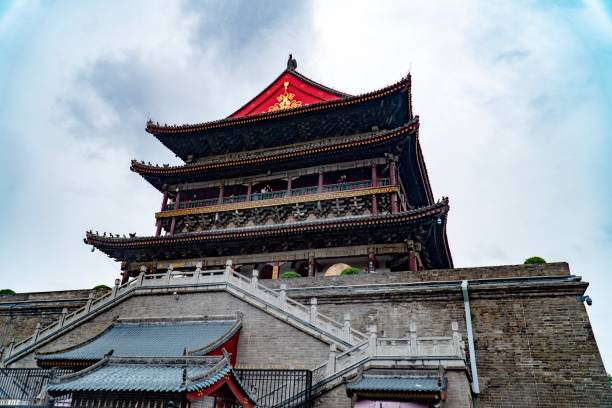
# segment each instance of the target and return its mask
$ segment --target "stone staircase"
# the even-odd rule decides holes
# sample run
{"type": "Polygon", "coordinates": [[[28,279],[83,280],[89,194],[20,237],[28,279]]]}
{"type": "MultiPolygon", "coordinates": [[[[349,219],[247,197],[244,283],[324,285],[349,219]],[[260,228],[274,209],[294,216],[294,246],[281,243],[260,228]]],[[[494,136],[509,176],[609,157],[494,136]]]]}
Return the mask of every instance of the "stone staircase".
{"type": "Polygon", "coordinates": [[[68,314],[65,308],[59,320],[45,327],[38,324],[33,335],[16,344],[10,344],[3,354],[1,364],[5,366],[15,361],[55,338],[132,296],[139,291],[154,289],[167,289],[196,288],[200,290],[224,290],[248,303],[329,344],[336,349],[349,350],[367,341],[368,337],[363,333],[352,328],[350,316],[346,314],[342,323],[318,312],[316,298],[311,299],[311,306],[306,306],[287,297],[284,285],[277,291],[272,290],[259,283],[257,271],[253,271],[253,278],[248,278],[233,271],[231,261],[227,261],[225,269],[215,270],[202,270],[199,263],[195,271],[183,272],[175,272],[171,269],[165,274],[145,274],[143,270],[139,276],[122,285],[115,285],[110,293],[95,299],[92,293],[85,306],[68,314]]]}

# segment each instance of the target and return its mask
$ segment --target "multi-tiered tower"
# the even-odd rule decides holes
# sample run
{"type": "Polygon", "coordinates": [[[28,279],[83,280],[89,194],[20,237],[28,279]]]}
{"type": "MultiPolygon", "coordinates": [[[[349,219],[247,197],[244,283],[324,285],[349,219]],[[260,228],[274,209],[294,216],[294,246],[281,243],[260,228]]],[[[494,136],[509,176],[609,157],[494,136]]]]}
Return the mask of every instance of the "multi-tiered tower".
{"type": "Polygon", "coordinates": [[[277,278],[285,271],[294,271],[303,276],[338,274],[348,266],[372,272],[440,268],[452,268],[452,261],[445,232],[448,200],[434,201],[418,138],[419,120],[412,112],[410,75],[388,87],[362,95],[352,96],[316,83],[296,71],[296,61],[290,57],[286,70],[256,97],[225,119],[192,125],[161,125],[149,120],[146,129],[186,163],[180,166],[152,165],[133,160],[131,168],[163,194],[161,209],[156,215],[156,232],[154,236],[110,236],[87,233],[85,241],[123,263],[124,279],[138,274],[140,270],[157,271],[216,267],[231,259],[239,272],[249,274],[252,269],[260,270],[260,278],[277,278]]]}

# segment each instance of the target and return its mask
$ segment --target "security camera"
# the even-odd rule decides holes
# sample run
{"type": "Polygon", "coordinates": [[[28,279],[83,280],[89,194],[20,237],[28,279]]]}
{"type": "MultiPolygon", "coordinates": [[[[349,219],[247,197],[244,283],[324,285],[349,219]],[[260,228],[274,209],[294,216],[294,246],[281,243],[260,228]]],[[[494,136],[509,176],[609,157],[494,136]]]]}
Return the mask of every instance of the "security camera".
{"type": "Polygon", "coordinates": [[[592,306],[593,302],[589,295],[584,295],[582,296],[577,296],[577,300],[580,302],[587,302],[585,303],[589,306],[592,306]]]}

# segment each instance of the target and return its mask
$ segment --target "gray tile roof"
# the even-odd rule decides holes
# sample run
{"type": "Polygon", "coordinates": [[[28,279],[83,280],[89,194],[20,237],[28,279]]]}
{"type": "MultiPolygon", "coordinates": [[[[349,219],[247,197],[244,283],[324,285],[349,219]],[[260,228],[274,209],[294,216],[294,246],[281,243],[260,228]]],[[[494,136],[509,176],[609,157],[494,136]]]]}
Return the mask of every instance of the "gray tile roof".
{"type": "Polygon", "coordinates": [[[185,348],[188,354],[204,355],[218,347],[240,329],[240,320],[204,320],[202,321],[180,321],[176,322],[162,321],[119,322],[115,323],[98,336],[80,345],[61,351],[37,354],[37,360],[100,360],[112,350],[115,357],[176,357],[183,356],[185,348]]]}
{"type": "Polygon", "coordinates": [[[229,374],[241,390],[252,402],[256,401],[253,395],[242,383],[231,367],[227,353],[222,357],[206,357],[196,356],[173,358],[126,358],[106,357],[89,368],[62,377],[57,381],[48,385],[46,389],[51,395],[59,395],[75,392],[139,392],[152,393],[159,392],[182,393],[199,391],[215,384],[229,374]]]}
{"type": "Polygon", "coordinates": [[[347,384],[347,390],[352,391],[369,391],[392,392],[435,392],[445,390],[445,380],[442,385],[439,385],[437,376],[368,376],[366,375],[356,382],[351,384],[347,384]]]}
{"type": "Polygon", "coordinates": [[[75,374],[62,377],[60,383],[48,385],[48,391],[53,393],[82,391],[135,392],[181,392],[187,390],[187,386],[183,382],[183,368],[187,369],[187,378],[205,376],[213,384],[231,369],[220,356],[216,358],[201,358],[187,365],[180,361],[178,363],[171,361],[141,359],[140,361],[130,361],[110,359],[104,359],[98,364],[75,374]]]}

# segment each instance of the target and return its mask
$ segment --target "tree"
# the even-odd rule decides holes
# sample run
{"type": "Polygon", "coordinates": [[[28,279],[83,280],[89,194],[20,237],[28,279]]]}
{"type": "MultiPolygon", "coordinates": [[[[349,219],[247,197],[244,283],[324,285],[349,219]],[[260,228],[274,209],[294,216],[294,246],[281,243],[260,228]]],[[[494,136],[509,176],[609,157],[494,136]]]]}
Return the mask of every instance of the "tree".
{"type": "Polygon", "coordinates": [[[112,289],[109,286],[102,284],[98,285],[97,285],[91,289],[95,290],[99,290],[101,289],[108,290],[112,289]]]}
{"type": "Polygon", "coordinates": [[[16,294],[13,290],[9,289],[0,289],[0,295],[12,295],[16,294]]]}
{"type": "Polygon", "coordinates": [[[542,258],[538,256],[533,256],[526,259],[525,258],[524,264],[528,264],[526,265],[533,264],[544,264],[546,263],[545,259],[542,258]]]}

